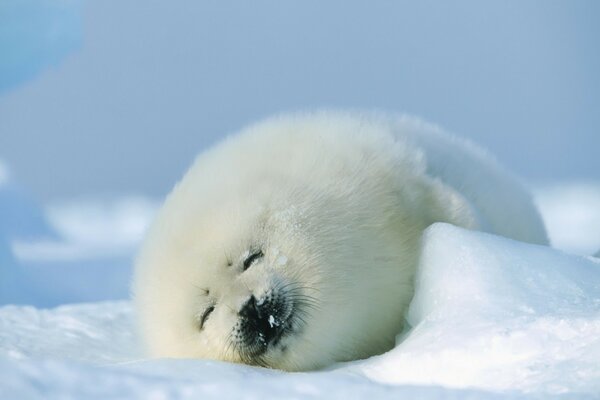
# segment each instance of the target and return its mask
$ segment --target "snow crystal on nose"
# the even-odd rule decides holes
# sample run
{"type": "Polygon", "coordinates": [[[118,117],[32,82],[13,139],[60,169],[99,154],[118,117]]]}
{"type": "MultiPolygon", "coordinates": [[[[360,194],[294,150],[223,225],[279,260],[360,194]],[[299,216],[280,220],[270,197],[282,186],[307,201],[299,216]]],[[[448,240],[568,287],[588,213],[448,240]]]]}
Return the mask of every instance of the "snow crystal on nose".
{"type": "Polygon", "coordinates": [[[268,322],[270,326],[270,328],[276,327],[280,325],[280,322],[277,321],[274,316],[270,314],[268,320],[268,322]]]}

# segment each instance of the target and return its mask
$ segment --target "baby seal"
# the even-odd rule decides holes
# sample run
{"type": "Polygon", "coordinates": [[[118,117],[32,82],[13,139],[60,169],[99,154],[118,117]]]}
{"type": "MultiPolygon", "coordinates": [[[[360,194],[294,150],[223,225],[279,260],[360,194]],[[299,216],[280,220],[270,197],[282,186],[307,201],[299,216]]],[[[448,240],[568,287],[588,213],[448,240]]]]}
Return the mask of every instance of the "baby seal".
{"type": "Polygon", "coordinates": [[[394,346],[395,336],[402,330],[405,312],[413,294],[413,278],[418,261],[422,232],[434,222],[441,221],[539,244],[547,243],[544,227],[528,195],[513,178],[478,148],[414,118],[371,113],[315,112],[274,117],[245,129],[200,156],[167,198],[150,229],[136,261],[133,291],[142,334],[152,356],[218,359],[292,371],[317,369],[335,362],[359,359],[385,352],[394,346]]]}

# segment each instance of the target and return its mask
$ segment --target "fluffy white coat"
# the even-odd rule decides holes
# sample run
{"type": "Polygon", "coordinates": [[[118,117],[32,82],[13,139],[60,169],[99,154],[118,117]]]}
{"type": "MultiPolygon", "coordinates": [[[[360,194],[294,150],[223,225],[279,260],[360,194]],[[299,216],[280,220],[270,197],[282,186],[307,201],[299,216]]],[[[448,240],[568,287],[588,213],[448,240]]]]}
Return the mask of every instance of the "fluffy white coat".
{"type": "Polygon", "coordinates": [[[253,125],[200,155],[166,200],[148,234],[137,260],[133,289],[142,333],[150,352],[153,356],[206,358],[248,362],[237,350],[233,333],[241,308],[250,295],[259,298],[274,288],[292,287],[307,300],[297,329],[262,355],[258,364],[288,370],[316,369],[335,362],[363,358],[389,350],[404,324],[404,315],[413,294],[413,281],[423,229],[440,220],[468,228],[481,230],[532,243],[547,244],[543,224],[527,193],[515,179],[478,148],[413,118],[370,113],[317,112],[279,116],[253,125]],[[244,271],[242,261],[256,247],[265,253],[259,263],[244,271]],[[215,307],[208,319],[203,317],[209,307],[215,307]]]}

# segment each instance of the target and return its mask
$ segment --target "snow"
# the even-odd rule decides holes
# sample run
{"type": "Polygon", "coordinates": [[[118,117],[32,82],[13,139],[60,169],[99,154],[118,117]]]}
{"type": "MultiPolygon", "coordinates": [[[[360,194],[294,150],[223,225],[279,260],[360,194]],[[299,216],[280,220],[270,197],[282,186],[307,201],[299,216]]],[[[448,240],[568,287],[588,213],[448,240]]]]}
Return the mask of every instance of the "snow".
{"type": "Polygon", "coordinates": [[[67,305],[48,310],[38,309],[28,306],[4,306],[0,310],[0,355],[8,359],[23,360],[34,358],[59,359],[89,363],[95,365],[112,364],[130,360],[132,354],[141,353],[135,338],[131,306],[126,302],[103,302],[74,305],[67,305]],[[14,340],[14,332],[19,332],[19,340],[14,340]]]}
{"type": "MultiPolygon", "coordinates": [[[[0,214],[10,208],[16,221],[36,213],[44,223],[30,224],[28,233],[5,224],[0,237],[0,304],[8,304],[0,308],[0,398],[141,398],[362,398],[366,397],[387,398],[459,399],[532,398],[598,398],[600,391],[600,279],[600,260],[441,224],[430,227],[425,236],[414,301],[406,318],[412,328],[398,337],[398,346],[385,354],[360,361],[336,365],[325,371],[295,374],[207,360],[146,359],[135,329],[135,314],[127,298],[132,255],[156,209],[156,201],[130,196],[118,199],[90,199],[51,204],[42,210],[21,191],[14,197],[16,183],[10,179],[0,186],[0,200],[11,193],[10,201],[1,202],[0,214]],[[27,202],[28,208],[16,207],[27,202]]],[[[565,184],[537,188],[535,194],[555,246],[588,255],[597,247],[600,225],[596,218],[600,205],[596,199],[600,184],[565,184]]],[[[284,256],[274,250],[274,262],[284,256]]]]}
{"type": "MultiPolygon", "coordinates": [[[[592,182],[544,185],[535,189],[535,197],[545,221],[554,247],[572,254],[443,225],[432,226],[426,234],[415,296],[407,318],[412,328],[399,336],[397,348],[371,359],[333,366],[325,371],[295,374],[205,360],[145,359],[135,327],[135,315],[128,299],[132,257],[157,207],[157,202],[137,196],[108,199],[78,199],[42,206],[16,181],[11,169],[0,160],[0,399],[211,398],[376,398],[465,399],[600,398],[600,260],[584,256],[600,251],[600,184],[592,182]]],[[[31,80],[49,66],[56,66],[82,45],[82,0],[1,0],[0,13],[0,93],[5,96],[2,135],[29,139],[38,131],[52,139],[37,147],[51,155],[64,154],[50,151],[87,131],[89,137],[123,136],[123,130],[148,137],[148,127],[160,132],[172,128],[164,113],[148,113],[151,108],[189,117],[181,119],[188,128],[222,105],[210,95],[216,90],[189,91],[189,76],[211,76],[218,93],[227,86],[239,95],[240,81],[205,70],[198,74],[198,63],[212,67],[200,57],[186,59],[176,44],[180,40],[191,27],[214,28],[208,20],[198,24],[196,17],[212,13],[190,13],[185,6],[151,10],[145,24],[131,24],[130,18],[114,18],[115,4],[94,1],[100,23],[87,24],[88,33],[120,43],[124,37],[136,37],[140,31],[164,36],[154,22],[182,13],[191,18],[169,40],[153,41],[176,52],[161,59],[175,61],[156,70],[177,80],[148,79],[147,54],[123,45],[135,73],[105,74],[111,82],[88,78],[97,55],[122,73],[122,57],[114,57],[106,40],[56,74],[59,80],[31,80]],[[144,107],[120,107],[134,113],[127,129],[112,129],[115,115],[102,115],[108,92],[111,103],[119,97],[144,107]],[[147,81],[169,83],[158,88],[172,95],[150,96],[123,83],[143,87],[147,81]],[[111,21],[129,28],[106,30],[102,21],[111,21]],[[27,90],[6,92],[29,80],[27,90]],[[188,64],[193,74],[175,73],[188,64]],[[198,103],[210,109],[198,117],[198,103]],[[188,94],[187,102],[171,102],[188,94]],[[79,96],[81,89],[94,95],[79,96]],[[147,120],[157,114],[161,120],[147,120]]],[[[80,140],[83,146],[75,154],[86,154],[97,172],[112,168],[111,186],[131,187],[133,179],[121,177],[122,163],[106,163],[99,142],[80,140]]],[[[524,129],[541,120],[519,110],[528,109],[539,115],[565,115],[549,112],[544,92],[525,107],[516,103],[512,118],[497,118],[524,129]]],[[[587,108],[575,106],[572,121],[587,120],[587,128],[574,130],[567,120],[552,120],[545,125],[551,132],[580,131],[578,144],[591,140],[587,108]]],[[[327,96],[336,91],[344,98],[349,81],[378,85],[359,70],[336,80],[324,73],[338,91],[326,85],[327,96]]],[[[289,78],[275,85],[272,97],[250,113],[262,113],[289,100],[289,78]]],[[[496,124],[487,141],[503,150],[506,159],[523,160],[500,132],[512,130],[496,124]]],[[[577,76],[588,82],[597,72],[581,73],[551,61],[552,52],[538,59],[540,65],[554,65],[568,77],[577,76]]],[[[500,105],[540,71],[530,67],[528,75],[517,69],[524,78],[498,98],[500,105]]],[[[531,29],[531,18],[540,10],[527,8],[515,37],[531,29]]],[[[563,166],[542,150],[542,162],[529,163],[530,172],[551,165],[563,166]]],[[[28,145],[23,152],[12,157],[26,163],[41,156],[28,145]]],[[[90,180],[90,173],[68,173],[64,186],[79,178],[78,188],[90,180]]],[[[213,112],[217,119],[202,123],[209,131],[222,132],[221,113],[213,112]]],[[[464,73],[464,64],[454,68],[424,57],[424,65],[444,65],[443,70],[464,73]]],[[[187,137],[198,137],[181,128],[180,142],[192,152],[198,143],[191,145],[187,137]]],[[[449,94],[458,80],[435,73],[449,94]]],[[[561,98],[577,99],[581,84],[571,84],[561,98]]],[[[162,185],[173,177],[148,175],[143,167],[139,175],[162,185]]],[[[389,18],[388,27],[404,27],[417,20],[412,12],[405,24],[398,24],[396,16],[389,18]]],[[[331,28],[326,18],[314,37],[322,38],[331,28]]],[[[284,62],[274,68],[298,63],[262,46],[284,62]]],[[[564,46],[568,50],[561,59],[578,66],[569,50],[578,46],[564,46]]],[[[275,251],[273,260],[282,268],[289,260],[275,251]]],[[[55,156],[51,168],[73,168],[55,156]]],[[[132,3],[124,6],[130,17],[139,11],[138,4],[132,3]]],[[[238,12],[233,20],[252,23],[246,12],[238,12]]],[[[506,31],[491,29],[501,34],[487,37],[503,43],[506,31]]],[[[413,85],[419,90],[407,91],[407,99],[423,92],[423,85],[413,85]]],[[[61,183],[44,175],[43,184],[59,187],[61,183]]],[[[217,48],[224,35],[203,35],[218,40],[207,46],[217,48]]],[[[384,35],[385,27],[375,38],[413,37],[409,35],[384,35]]],[[[357,90],[354,104],[364,101],[364,90],[357,90]]],[[[357,41],[345,41],[353,44],[346,53],[353,59],[357,41]]],[[[390,62],[388,72],[397,76],[397,62],[390,62]]],[[[229,112],[225,118],[232,127],[242,123],[232,118],[229,112]]],[[[554,83],[557,74],[550,71],[544,79],[554,83]]],[[[532,43],[520,53],[544,47],[532,43]]],[[[510,60],[520,59],[533,66],[527,57],[501,57],[510,60]]],[[[436,110],[449,110],[448,103],[440,102],[436,110]]],[[[541,139],[534,135],[526,140],[536,145],[541,139]]],[[[137,151],[140,143],[132,139],[129,147],[137,151]]],[[[180,164],[164,165],[173,171],[182,168],[180,164]]],[[[445,96],[422,96],[427,102],[445,96]]],[[[557,107],[581,102],[563,100],[557,107]]],[[[490,70],[472,62],[473,70],[490,70]]],[[[590,50],[595,42],[589,39],[583,45],[590,50]]],[[[485,112],[483,116],[477,123],[487,127],[485,112]]],[[[473,123],[473,113],[467,113],[467,122],[473,123]]],[[[286,218],[297,210],[291,209],[280,218],[286,218]]],[[[326,53],[335,46],[320,46],[326,53]]],[[[250,97],[238,96],[241,105],[250,97]]],[[[559,140],[568,145],[573,137],[559,140]]],[[[432,80],[425,73],[422,83],[432,80]]],[[[273,74],[262,74],[271,82],[273,74]]],[[[584,20],[571,18],[574,25],[584,20]]],[[[571,33],[562,30],[561,39],[571,33]]]]}
{"type": "Polygon", "coordinates": [[[370,360],[362,367],[368,376],[379,381],[397,384],[433,384],[455,387],[474,387],[489,390],[513,390],[548,393],[579,392],[600,393],[600,268],[600,260],[569,255],[543,246],[535,246],[443,224],[436,224],[427,230],[416,290],[407,318],[413,329],[393,351],[370,360]]]}
{"type": "Polygon", "coordinates": [[[275,326],[279,326],[280,324],[275,318],[273,315],[269,315],[268,322],[271,328],[273,328],[275,326]]]}

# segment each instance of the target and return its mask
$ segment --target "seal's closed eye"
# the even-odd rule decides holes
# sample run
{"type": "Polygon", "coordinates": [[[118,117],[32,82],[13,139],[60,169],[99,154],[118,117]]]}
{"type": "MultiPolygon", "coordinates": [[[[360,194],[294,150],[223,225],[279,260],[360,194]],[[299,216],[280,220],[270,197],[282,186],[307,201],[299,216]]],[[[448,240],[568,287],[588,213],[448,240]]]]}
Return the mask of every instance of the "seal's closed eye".
{"type": "Polygon", "coordinates": [[[199,329],[202,330],[208,318],[213,311],[214,311],[215,307],[216,306],[212,305],[205,310],[201,318],[200,323],[199,329]]]}
{"type": "Polygon", "coordinates": [[[251,266],[258,260],[264,256],[262,250],[257,250],[259,251],[256,251],[245,259],[243,265],[243,269],[244,271],[248,269],[251,266]]]}

